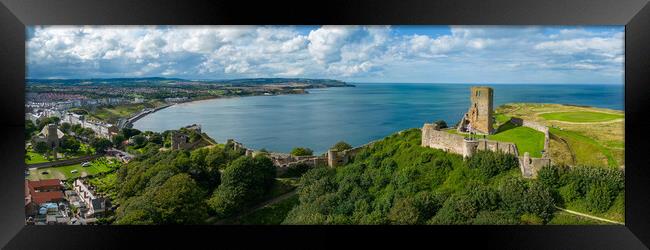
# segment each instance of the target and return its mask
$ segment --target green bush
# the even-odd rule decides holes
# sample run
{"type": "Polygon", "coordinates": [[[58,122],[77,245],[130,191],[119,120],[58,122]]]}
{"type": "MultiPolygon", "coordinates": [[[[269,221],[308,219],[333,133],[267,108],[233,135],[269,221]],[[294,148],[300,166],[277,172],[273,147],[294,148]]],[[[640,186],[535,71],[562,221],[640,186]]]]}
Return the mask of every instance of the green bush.
{"type": "Polygon", "coordinates": [[[339,141],[331,148],[334,149],[335,149],[340,152],[349,149],[353,148],[352,147],[351,145],[343,141],[339,141]]]}
{"type": "Polygon", "coordinates": [[[296,156],[309,156],[313,155],[313,150],[312,150],[308,148],[298,147],[291,149],[291,155],[296,156]]]}
{"type": "Polygon", "coordinates": [[[560,179],[558,167],[549,165],[542,167],[537,173],[537,178],[539,182],[546,186],[550,188],[556,188],[559,184],[560,179]]]}
{"type": "Polygon", "coordinates": [[[518,159],[513,155],[500,152],[494,152],[486,150],[481,150],[472,155],[467,161],[467,165],[471,168],[479,170],[482,175],[487,179],[507,170],[518,167],[518,159]]]}
{"type": "Polygon", "coordinates": [[[613,196],[611,191],[608,189],[607,185],[599,184],[592,184],[589,189],[586,195],[587,208],[593,212],[600,212],[598,213],[604,212],[608,210],[615,196],[613,196]]]}

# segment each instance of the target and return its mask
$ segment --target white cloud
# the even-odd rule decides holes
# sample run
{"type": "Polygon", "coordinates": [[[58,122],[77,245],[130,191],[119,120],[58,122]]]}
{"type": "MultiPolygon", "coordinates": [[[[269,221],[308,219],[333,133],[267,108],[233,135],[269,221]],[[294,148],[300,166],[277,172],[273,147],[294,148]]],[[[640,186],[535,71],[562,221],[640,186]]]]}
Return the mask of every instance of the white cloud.
{"type": "Polygon", "coordinates": [[[377,26],[323,26],[310,29],[290,26],[94,26],[49,26],[36,28],[27,43],[28,76],[40,78],[55,77],[91,77],[162,76],[194,78],[223,78],[275,76],[319,77],[384,81],[395,79],[412,79],[432,82],[449,80],[460,81],[482,77],[488,81],[532,79],[531,74],[540,75],[536,79],[541,82],[545,80],[544,75],[563,76],[556,79],[594,79],[600,81],[622,81],[623,47],[623,33],[621,28],[541,27],[515,26],[450,26],[447,33],[433,35],[423,32],[402,34],[399,27],[377,26]]]}

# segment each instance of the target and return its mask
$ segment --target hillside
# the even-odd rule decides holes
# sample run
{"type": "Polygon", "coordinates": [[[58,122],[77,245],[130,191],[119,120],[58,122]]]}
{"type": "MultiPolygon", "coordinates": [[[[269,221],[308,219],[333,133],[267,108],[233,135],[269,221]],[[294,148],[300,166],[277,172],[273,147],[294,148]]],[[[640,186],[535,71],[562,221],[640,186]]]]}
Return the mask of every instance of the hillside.
{"type": "Polygon", "coordinates": [[[312,85],[320,85],[328,87],[338,87],[353,86],[342,81],[329,79],[292,78],[254,78],[236,79],[214,80],[192,80],[177,78],[148,77],[142,78],[100,78],[78,79],[27,79],[27,84],[42,84],[65,85],[104,85],[108,84],[113,85],[141,86],[164,85],[168,85],[173,83],[196,84],[218,84],[234,86],[266,85],[267,84],[285,84],[296,83],[312,85]]]}
{"type": "Polygon", "coordinates": [[[620,170],[594,167],[547,167],[540,170],[538,179],[523,179],[514,156],[482,151],[465,161],[458,155],[420,146],[421,134],[420,129],[412,129],[385,138],[360,152],[351,163],[341,167],[312,169],[302,177],[298,189],[299,204],[287,214],[283,224],[547,224],[598,223],[555,210],[554,206],[563,207],[619,221],[623,221],[623,174],[620,170]]]}

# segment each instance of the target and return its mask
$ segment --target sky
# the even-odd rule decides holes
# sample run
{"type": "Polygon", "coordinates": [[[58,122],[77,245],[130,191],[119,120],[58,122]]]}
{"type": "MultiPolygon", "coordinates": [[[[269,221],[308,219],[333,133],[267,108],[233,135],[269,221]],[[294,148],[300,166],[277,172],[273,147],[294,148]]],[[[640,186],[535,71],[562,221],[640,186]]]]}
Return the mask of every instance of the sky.
{"type": "Polygon", "coordinates": [[[326,78],[354,82],[431,83],[552,83],[581,84],[623,84],[624,68],[624,26],[413,26],[31,26],[27,28],[27,79],[150,77],[174,77],[188,79],[225,79],[267,77],[326,78]]]}

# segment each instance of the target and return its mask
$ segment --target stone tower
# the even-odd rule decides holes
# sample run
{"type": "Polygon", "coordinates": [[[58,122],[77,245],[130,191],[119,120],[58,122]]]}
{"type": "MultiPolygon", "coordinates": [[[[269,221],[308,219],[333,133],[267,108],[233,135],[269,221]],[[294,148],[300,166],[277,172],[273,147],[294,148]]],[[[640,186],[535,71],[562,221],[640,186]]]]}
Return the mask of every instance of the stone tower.
{"type": "Polygon", "coordinates": [[[57,148],[59,145],[59,132],[56,124],[48,124],[47,126],[46,124],[46,129],[44,134],[45,136],[45,140],[47,144],[50,148],[57,148]]]}
{"type": "Polygon", "coordinates": [[[493,121],[493,89],[489,87],[479,86],[471,87],[470,96],[470,106],[468,111],[462,119],[458,129],[462,132],[473,132],[483,134],[494,134],[493,121]]]}

